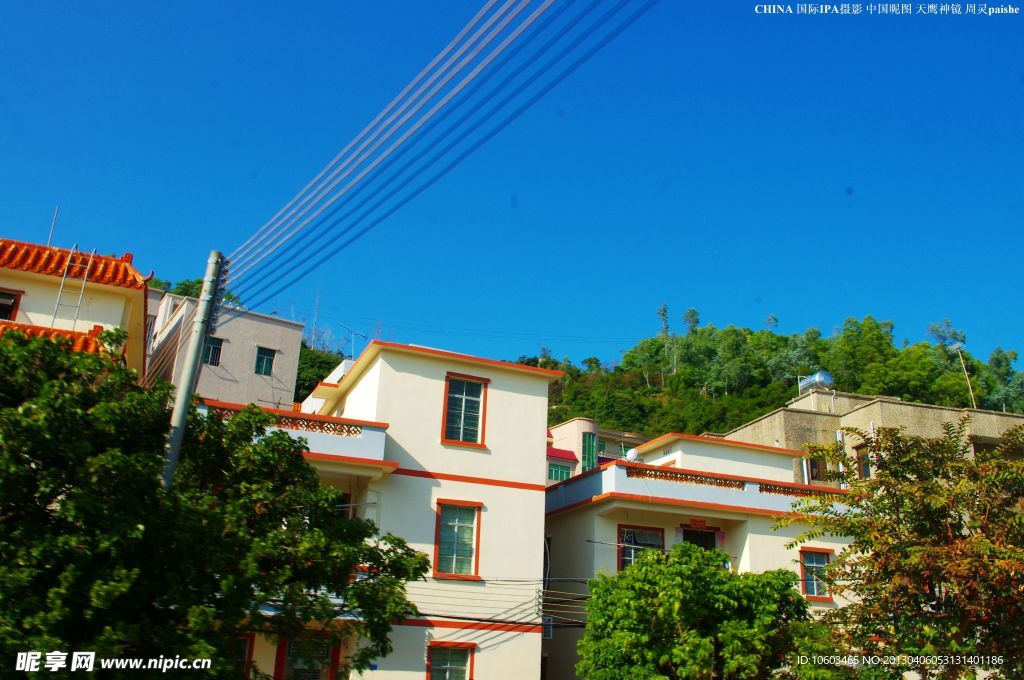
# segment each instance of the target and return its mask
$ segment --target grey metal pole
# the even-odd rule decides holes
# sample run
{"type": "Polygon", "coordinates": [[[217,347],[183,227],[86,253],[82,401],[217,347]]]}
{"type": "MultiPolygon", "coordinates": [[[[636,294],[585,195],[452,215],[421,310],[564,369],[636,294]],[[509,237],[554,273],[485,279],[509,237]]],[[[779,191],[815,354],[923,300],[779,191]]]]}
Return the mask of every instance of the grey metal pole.
{"type": "Polygon", "coordinates": [[[166,449],[166,458],[163,476],[163,485],[166,490],[171,487],[174,473],[180,458],[180,452],[183,441],[188,413],[199,372],[203,346],[207,335],[223,261],[223,255],[214,249],[210,254],[191,334],[187,348],[181,381],[177,387],[166,449]]]}

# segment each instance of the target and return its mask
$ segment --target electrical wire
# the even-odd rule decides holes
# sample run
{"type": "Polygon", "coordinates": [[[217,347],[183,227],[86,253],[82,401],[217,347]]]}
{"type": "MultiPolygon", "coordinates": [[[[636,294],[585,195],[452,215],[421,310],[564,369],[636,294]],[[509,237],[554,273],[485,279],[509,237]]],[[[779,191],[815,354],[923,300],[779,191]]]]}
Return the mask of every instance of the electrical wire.
{"type": "MultiPolygon", "coordinates": [[[[429,134],[438,125],[465,103],[516,55],[546,29],[572,4],[572,0],[560,4],[531,32],[510,49],[491,70],[479,74],[479,78],[467,91],[463,97],[457,100],[448,108],[431,117],[420,133],[406,147],[397,151],[392,158],[388,159],[370,174],[365,186],[356,187],[349,199],[356,197],[380,175],[429,134]]],[[[334,203],[341,195],[333,198],[299,227],[304,229],[314,218],[322,217],[321,223],[302,235],[293,243],[267,263],[268,268],[291,251],[298,249],[305,240],[312,237],[322,240],[323,236],[317,236],[325,227],[328,233],[336,224],[349,217],[387,187],[407,169],[428,153],[499,92],[509,82],[507,77],[505,82],[486,96],[482,101],[474,103],[470,111],[388,179],[384,183],[360,203],[333,222],[327,223],[345,204],[338,205],[324,215],[323,209],[334,203]]],[[[513,77],[521,72],[549,46],[551,42],[515,71],[513,77]]],[[[535,17],[546,11],[550,5],[545,4],[526,20],[532,23],[535,17]]],[[[570,28],[594,7],[597,0],[584,12],[570,23],[570,28]]],[[[555,37],[559,39],[567,28],[563,28],[555,37]]],[[[393,195],[393,191],[385,200],[393,195]]]]}
{"type": "MultiPolygon", "coordinates": [[[[497,125],[419,187],[365,227],[318,258],[312,266],[306,267],[296,276],[292,277],[288,282],[278,286],[270,293],[252,305],[256,307],[263,304],[281,291],[288,288],[327,260],[332,258],[443,177],[472,153],[506,127],[534,103],[561,82],[598,51],[605,46],[649,10],[658,0],[649,0],[609,32],[497,125]]],[[[592,33],[625,4],[629,0],[623,0],[599,22],[590,28],[589,32],[578,38],[568,49],[573,48],[592,33]]],[[[565,56],[566,49],[555,60],[544,67],[543,72],[555,64],[557,60],[565,56]]],[[[265,290],[268,286],[264,285],[259,291],[265,290]]]]}
{"type": "Polygon", "coordinates": [[[376,126],[423,78],[442,59],[454,48],[480,19],[493,7],[497,0],[489,0],[479,12],[471,19],[448,45],[386,106],[340,153],[322,170],[287,204],[259,230],[229,255],[229,259],[239,258],[251,250],[254,240],[258,239],[283,213],[294,205],[299,198],[305,194],[335,165],[347,154],[349,150],[376,126]]]}
{"type": "MultiPolygon", "coordinates": [[[[236,276],[241,277],[250,269],[276,250],[299,231],[306,226],[329,206],[338,200],[420,129],[427,121],[443,108],[466,87],[496,58],[505,50],[554,3],[554,0],[544,0],[544,3],[507,37],[455,87],[447,93],[419,120],[407,130],[342,189],[298,227],[287,235],[279,239],[275,245],[239,270],[236,276]]],[[[502,20],[498,27],[492,30],[486,41],[463,60],[463,65],[468,63],[526,7],[533,0],[522,0],[511,15],[502,20]]],[[[400,123],[404,122],[423,105],[426,101],[403,117],[400,123]]],[[[447,77],[434,87],[439,89],[448,81],[447,77]]],[[[328,189],[334,189],[342,178],[338,178],[328,189]]],[[[375,151],[384,140],[370,150],[375,151]]]]}

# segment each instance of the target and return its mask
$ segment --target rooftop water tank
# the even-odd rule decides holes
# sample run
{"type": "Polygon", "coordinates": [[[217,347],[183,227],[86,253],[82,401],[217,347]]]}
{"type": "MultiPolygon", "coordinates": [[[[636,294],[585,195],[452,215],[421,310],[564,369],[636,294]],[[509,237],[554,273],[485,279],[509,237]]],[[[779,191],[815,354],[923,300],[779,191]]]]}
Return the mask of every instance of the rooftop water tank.
{"type": "Polygon", "coordinates": [[[833,377],[826,371],[822,370],[799,380],[798,386],[800,394],[815,388],[826,389],[832,389],[834,385],[833,377]]]}

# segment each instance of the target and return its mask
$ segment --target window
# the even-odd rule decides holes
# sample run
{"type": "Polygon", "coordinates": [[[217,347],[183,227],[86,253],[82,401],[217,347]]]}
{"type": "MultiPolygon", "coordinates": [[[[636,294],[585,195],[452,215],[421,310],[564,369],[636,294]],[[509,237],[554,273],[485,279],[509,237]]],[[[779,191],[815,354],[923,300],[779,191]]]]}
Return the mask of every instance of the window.
{"type": "Polygon", "coordinates": [[[857,471],[859,479],[869,479],[871,476],[871,461],[869,452],[865,450],[866,451],[858,451],[857,456],[857,471]]]}
{"type": "Polygon", "coordinates": [[[598,441],[597,447],[597,453],[600,454],[605,454],[606,452],[606,442],[604,441],[598,441]]]}
{"type": "Polygon", "coordinates": [[[0,320],[6,320],[15,321],[22,293],[18,291],[4,290],[0,290],[0,320]]]}
{"type": "Polygon", "coordinates": [[[256,361],[254,370],[257,375],[271,376],[273,372],[273,366],[276,350],[262,347],[257,347],[256,361]]]}
{"type": "Polygon", "coordinates": [[[473,672],[473,659],[475,648],[475,643],[433,641],[429,643],[427,654],[427,670],[429,680],[472,680],[473,672]]]}
{"type": "MultiPolygon", "coordinates": [[[[220,362],[223,340],[219,338],[212,337],[208,337],[203,348],[202,363],[213,366],[219,366],[220,362]]],[[[272,366],[272,357],[271,364],[272,366]]]]}
{"type": "Polygon", "coordinates": [[[459,578],[478,580],[479,552],[479,518],[482,504],[477,502],[439,499],[437,503],[437,521],[435,543],[434,576],[445,578],[459,578]]]}
{"type": "Polygon", "coordinates": [[[552,463],[548,463],[548,479],[555,481],[563,481],[568,479],[571,475],[571,469],[569,466],[552,463]]]}
{"type": "Polygon", "coordinates": [[[831,600],[824,579],[825,569],[829,562],[830,556],[829,551],[803,549],[800,553],[801,563],[801,581],[803,594],[809,599],[831,600]]]}
{"type": "Polygon", "coordinates": [[[684,542],[690,543],[707,550],[714,550],[717,546],[717,542],[716,531],[710,530],[683,528],[682,537],[684,542]]]}
{"type": "Polygon", "coordinates": [[[645,550],[655,549],[660,551],[664,549],[664,529],[647,527],[638,527],[619,525],[618,530],[619,556],[619,571],[632,564],[640,553],[645,550]]]}
{"type": "Polygon", "coordinates": [[[597,438],[595,433],[583,433],[582,458],[582,470],[585,472],[596,467],[597,438]]]}
{"type": "Polygon", "coordinates": [[[816,458],[808,460],[809,481],[826,481],[826,460],[819,458],[816,458]]]}
{"type": "Polygon", "coordinates": [[[442,441],[446,443],[484,448],[484,440],[487,379],[451,373],[446,376],[446,388],[442,435],[442,441]]]}
{"type": "Polygon", "coordinates": [[[287,641],[287,649],[281,674],[274,677],[283,677],[292,680],[332,680],[336,676],[332,671],[332,647],[326,642],[311,641],[301,645],[293,641],[287,641]]]}

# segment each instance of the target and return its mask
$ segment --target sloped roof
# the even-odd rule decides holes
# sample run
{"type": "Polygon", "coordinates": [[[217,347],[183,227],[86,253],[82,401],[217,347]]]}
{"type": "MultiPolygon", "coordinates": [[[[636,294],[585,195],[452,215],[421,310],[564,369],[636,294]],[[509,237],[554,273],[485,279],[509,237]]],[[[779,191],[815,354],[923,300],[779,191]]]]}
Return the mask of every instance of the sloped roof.
{"type": "Polygon", "coordinates": [[[565,460],[578,461],[578,459],[574,452],[570,450],[555,448],[556,447],[547,446],[546,455],[549,458],[563,459],[565,460]]]}
{"type": "MultiPolygon", "coordinates": [[[[63,276],[69,258],[73,258],[72,265],[68,271],[69,278],[83,279],[90,254],[79,251],[72,254],[71,250],[0,238],[0,268],[4,268],[59,277],[63,276]]],[[[97,255],[92,260],[88,272],[88,282],[122,287],[145,291],[147,279],[132,266],[132,254],[126,254],[119,258],[97,255]]]]}
{"type": "Polygon", "coordinates": [[[72,351],[98,354],[100,350],[99,333],[103,327],[97,326],[88,333],[13,322],[5,320],[0,320],[0,335],[8,331],[19,331],[29,337],[41,337],[51,339],[66,338],[72,341],[72,351]]]}

